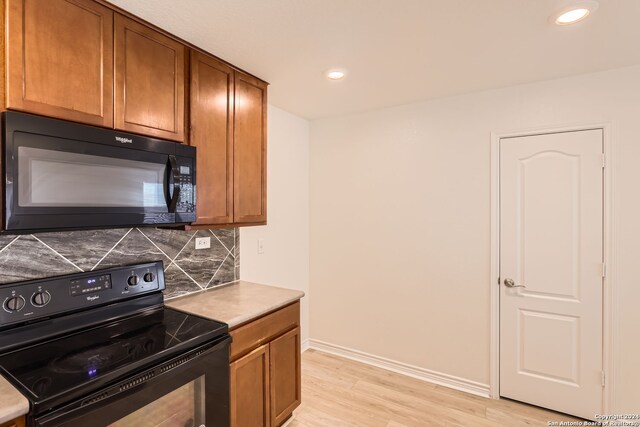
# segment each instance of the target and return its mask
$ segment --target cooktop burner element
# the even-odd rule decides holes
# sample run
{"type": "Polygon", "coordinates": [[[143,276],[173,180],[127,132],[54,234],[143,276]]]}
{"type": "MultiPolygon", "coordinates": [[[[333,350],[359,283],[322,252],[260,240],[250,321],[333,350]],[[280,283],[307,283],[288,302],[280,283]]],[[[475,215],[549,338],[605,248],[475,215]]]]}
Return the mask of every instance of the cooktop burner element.
{"type": "Polygon", "coordinates": [[[129,358],[130,354],[126,351],[123,353],[120,342],[112,342],[70,353],[53,360],[50,365],[52,371],[60,373],[73,373],[86,372],[89,376],[97,374],[98,370],[102,371],[103,369],[117,364],[129,358]]]}
{"type": "Polygon", "coordinates": [[[0,302],[23,296],[28,305],[31,293],[47,291],[50,296],[50,302],[42,307],[31,306],[0,314],[0,369],[31,401],[33,415],[59,407],[74,399],[89,395],[135,373],[143,371],[227,335],[228,328],[225,324],[164,307],[161,290],[164,286],[163,265],[159,262],[89,273],[91,278],[78,277],[86,274],[69,275],[0,287],[0,302]],[[131,294],[125,284],[130,276],[151,273],[156,281],[143,292],[131,294]],[[110,286],[91,291],[89,295],[78,293],[78,283],[92,282],[92,277],[108,278],[110,286]],[[102,298],[105,303],[96,305],[96,296],[102,298]]]}
{"type": "Polygon", "coordinates": [[[85,373],[91,378],[97,376],[99,372],[103,372],[125,363],[134,362],[139,359],[151,355],[159,349],[159,342],[165,339],[165,326],[159,318],[157,323],[148,328],[133,331],[122,336],[70,352],[52,360],[49,368],[54,372],[66,374],[85,373]]]}

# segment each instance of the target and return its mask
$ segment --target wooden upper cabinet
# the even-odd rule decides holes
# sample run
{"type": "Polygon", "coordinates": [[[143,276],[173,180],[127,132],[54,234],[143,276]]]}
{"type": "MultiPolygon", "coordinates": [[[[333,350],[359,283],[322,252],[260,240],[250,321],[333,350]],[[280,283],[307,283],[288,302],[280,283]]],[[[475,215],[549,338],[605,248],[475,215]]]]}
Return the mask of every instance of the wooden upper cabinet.
{"type": "Polygon", "coordinates": [[[234,72],[231,68],[212,57],[192,50],[191,54],[190,117],[190,145],[197,147],[196,185],[197,219],[195,225],[210,224],[228,224],[233,222],[233,106],[234,72]]]}
{"type": "Polygon", "coordinates": [[[195,227],[267,224],[267,83],[239,71],[209,55],[189,48],[169,35],[110,9],[105,3],[91,0],[0,0],[0,12],[4,11],[5,46],[0,42],[0,55],[5,50],[6,62],[0,68],[0,108],[12,109],[182,142],[197,147],[196,185],[197,217],[195,227]]]}
{"type": "Polygon", "coordinates": [[[152,29],[122,15],[115,14],[114,26],[115,66],[115,128],[131,132],[180,141],[185,139],[184,121],[184,91],[185,47],[180,43],[152,29]]]}
{"type": "Polygon", "coordinates": [[[266,180],[267,92],[267,84],[257,79],[236,71],[235,77],[234,128],[234,223],[251,223],[262,224],[266,223],[267,210],[266,201],[266,180]]]}
{"type": "Polygon", "coordinates": [[[6,107],[69,120],[109,127],[113,126],[113,11],[90,0],[7,0],[6,8],[7,18],[7,66],[6,107]]]}

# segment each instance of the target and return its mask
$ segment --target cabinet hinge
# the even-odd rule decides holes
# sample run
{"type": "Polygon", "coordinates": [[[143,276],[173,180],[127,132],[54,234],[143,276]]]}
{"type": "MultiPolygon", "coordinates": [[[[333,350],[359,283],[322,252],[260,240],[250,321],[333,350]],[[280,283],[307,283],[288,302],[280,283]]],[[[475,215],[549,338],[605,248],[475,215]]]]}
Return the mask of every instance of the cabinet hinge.
{"type": "Polygon", "coordinates": [[[605,168],[606,166],[606,156],[603,152],[602,157],[602,168],[605,168]]]}
{"type": "Polygon", "coordinates": [[[602,371],[601,379],[601,383],[603,387],[606,385],[606,378],[605,371],[602,371]]]}
{"type": "Polygon", "coordinates": [[[605,278],[606,276],[606,264],[604,263],[602,263],[602,278],[605,278]]]}

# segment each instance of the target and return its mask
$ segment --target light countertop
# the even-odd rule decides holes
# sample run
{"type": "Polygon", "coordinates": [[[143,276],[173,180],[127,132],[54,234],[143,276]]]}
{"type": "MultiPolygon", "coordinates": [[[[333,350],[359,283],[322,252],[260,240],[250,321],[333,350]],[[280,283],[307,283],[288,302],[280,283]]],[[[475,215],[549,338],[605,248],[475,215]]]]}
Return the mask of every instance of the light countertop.
{"type": "Polygon", "coordinates": [[[239,281],[230,284],[167,301],[165,304],[170,307],[204,317],[227,323],[231,329],[296,301],[304,296],[304,292],[300,291],[264,285],[243,281],[239,281]]]}
{"type": "Polygon", "coordinates": [[[0,424],[10,421],[28,413],[29,409],[29,401],[11,385],[5,378],[0,375],[0,424]]]}

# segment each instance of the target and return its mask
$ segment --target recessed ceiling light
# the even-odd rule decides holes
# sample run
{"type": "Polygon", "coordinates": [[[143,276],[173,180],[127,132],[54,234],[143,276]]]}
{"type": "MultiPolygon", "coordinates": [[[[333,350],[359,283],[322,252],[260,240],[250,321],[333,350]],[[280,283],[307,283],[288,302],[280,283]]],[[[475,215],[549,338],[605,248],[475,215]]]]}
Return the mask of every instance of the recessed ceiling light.
{"type": "Polygon", "coordinates": [[[552,15],[552,20],[558,25],[566,25],[576,23],[585,19],[598,8],[598,2],[591,0],[584,0],[575,2],[568,6],[562,8],[552,15]]]}
{"type": "Polygon", "coordinates": [[[564,13],[557,18],[555,22],[559,25],[562,25],[574,23],[588,16],[590,12],[588,9],[580,8],[578,9],[574,9],[564,13]]]}
{"type": "Polygon", "coordinates": [[[339,70],[330,70],[325,73],[325,74],[328,79],[333,80],[340,80],[344,78],[346,74],[345,71],[339,70]]]}

